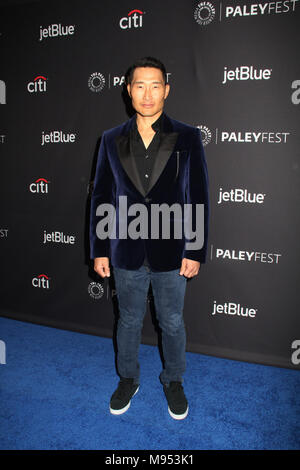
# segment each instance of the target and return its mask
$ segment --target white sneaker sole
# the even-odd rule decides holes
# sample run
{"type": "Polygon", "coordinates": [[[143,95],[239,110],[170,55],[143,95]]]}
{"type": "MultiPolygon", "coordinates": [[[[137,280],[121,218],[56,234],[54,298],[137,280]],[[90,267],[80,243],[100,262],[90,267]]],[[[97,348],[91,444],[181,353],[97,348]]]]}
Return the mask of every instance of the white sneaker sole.
{"type": "Polygon", "coordinates": [[[189,408],[188,406],[186,410],[187,411],[184,411],[186,412],[180,415],[176,414],[175,414],[171,411],[169,407],[168,406],[168,411],[171,417],[176,420],[182,420],[186,418],[188,414],[189,408]]]}
{"type": "MultiPolygon", "coordinates": [[[[131,399],[126,406],[124,408],[120,409],[112,409],[110,406],[110,413],[114,415],[120,415],[124,413],[129,409],[131,403],[131,399]]],[[[139,386],[135,392],[132,397],[139,391],[139,386]]]]}

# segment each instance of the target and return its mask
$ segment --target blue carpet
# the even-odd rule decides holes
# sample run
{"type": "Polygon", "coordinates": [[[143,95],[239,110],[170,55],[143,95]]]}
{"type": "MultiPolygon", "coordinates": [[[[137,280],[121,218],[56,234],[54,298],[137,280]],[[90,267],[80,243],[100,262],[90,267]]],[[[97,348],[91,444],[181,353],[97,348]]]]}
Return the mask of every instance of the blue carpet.
{"type": "Polygon", "coordinates": [[[110,339],[51,328],[0,317],[0,339],[6,343],[6,364],[0,364],[1,388],[0,412],[1,418],[0,449],[68,450],[75,449],[138,450],[192,450],[196,449],[217,450],[237,449],[242,450],[294,450],[300,448],[299,412],[300,408],[300,375],[298,371],[234,361],[191,353],[187,353],[187,370],[184,384],[190,407],[189,416],[183,421],[175,421],[169,416],[165,399],[158,377],[161,370],[161,361],[156,347],[141,345],[140,353],[141,373],[141,386],[127,413],[119,417],[111,415],[108,407],[109,399],[118,382],[114,367],[115,361],[113,345],[110,339]]]}

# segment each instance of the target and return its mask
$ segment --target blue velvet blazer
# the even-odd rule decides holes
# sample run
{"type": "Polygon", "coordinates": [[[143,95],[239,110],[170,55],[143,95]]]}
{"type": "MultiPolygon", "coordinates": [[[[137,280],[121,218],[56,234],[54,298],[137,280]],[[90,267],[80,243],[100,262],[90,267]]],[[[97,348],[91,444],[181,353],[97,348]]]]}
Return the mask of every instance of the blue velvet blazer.
{"type": "MultiPolygon", "coordinates": [[[[164,113],[163,128],[160,146],[149,183],[149,189],[145,194],[130,146],[130,130],[136,116],[119,126],[104,132],[100,144],[91,202],[90,233],[90,258],[109,257],[112,265],[124,269],[138,269],[143,263],[146,252],[150,267],[158,271],[167,271],[180,268],[183,257],[204,263],[206,259],[209,213],[208,182],[207,167],[199,129],[172,119],[164,113]],[[170,216],[170,238],[165,238],[159,232],[159,237],[155,239],[151,237],[151,204],[164,204],[171,205],[175,203],[180,204],[184,215],[184,204],[190,204],[194,217],[196,204],[202,204],[204,208],[203,229],[204,236],[201,248],[188,250],[186,244],[188,240],[183,230],[182,238],[172,237],[176,216],[170,216]],[[137,203],[144,204],[148,209],[148,238],[142,237],[136,239],[119,237],[120,214],[119,209],[119,196],[127,196],[127,207],[137,203]],[[100,239],[97,234],[97,225],[104,216],[97,216],[97,207],[105,203],[112,204],[115,209],[116,238],[111,237],[104,239],[100,239]]],[[[126,221],[128,225],[136,216],[127,215],[126,221]]]]}

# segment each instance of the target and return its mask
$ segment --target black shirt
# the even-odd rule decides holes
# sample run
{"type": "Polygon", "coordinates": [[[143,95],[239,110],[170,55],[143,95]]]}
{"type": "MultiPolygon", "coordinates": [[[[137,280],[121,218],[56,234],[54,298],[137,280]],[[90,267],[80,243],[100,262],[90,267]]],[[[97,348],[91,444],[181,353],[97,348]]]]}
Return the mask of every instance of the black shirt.
{"type": "MultiPolygon", "coordinates": [[[[150,178],[153,170],[155,160],[159,149],[161,138],[163,118],[163,112],[160,117],[152,124],[152,129],[156,132],[152,140],[147,148],[145,146],[137,128],[136,119],[134,120],[134,124],[131,131],[130,135],[131,143],[131,147],[133,151],[133,155],[136,163],[140,178],[142,182],[144,189],[147,194],[148,190],[150,178]]],[[[147,258],[145,253],[144,265],[149,266],[147,258]]]]}
{"type": "Polygon", "coordinates": [[[131,141],[131,146],[139,174],[141,180],[146,193],[147,193],[150,179],[154,164],[159,148],[162,128],[163,114],[152,124],[153,131],[155,131],[155,135],[147,148],[146,148],[140,135],[137,128],[136,119],[131,131],[130,137],[131,141]]]}

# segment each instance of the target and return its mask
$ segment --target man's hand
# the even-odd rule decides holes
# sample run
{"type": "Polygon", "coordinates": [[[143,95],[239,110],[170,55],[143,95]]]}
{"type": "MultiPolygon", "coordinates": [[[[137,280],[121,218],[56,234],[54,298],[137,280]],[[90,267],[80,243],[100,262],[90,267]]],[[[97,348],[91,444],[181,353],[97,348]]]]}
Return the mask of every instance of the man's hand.
{"type": "Polygon", "coordinates": [[[103,278],[107,276],[108,277],[110,276],[109,259],[108,257],[99,257],[94,259],[94,270],[103,278]]]}
{"type": "Polygon", "coordinates": [[[192,260],[185,258],[184,259],[183,257],[180,271],[180,275],[184,275],[186,277],[190,278],[198,274],[200,267],[200,262],[192,260]]]}

